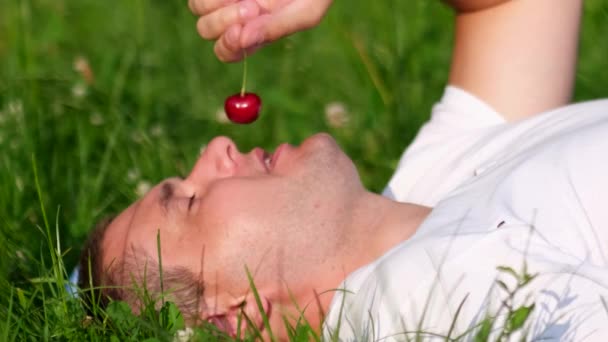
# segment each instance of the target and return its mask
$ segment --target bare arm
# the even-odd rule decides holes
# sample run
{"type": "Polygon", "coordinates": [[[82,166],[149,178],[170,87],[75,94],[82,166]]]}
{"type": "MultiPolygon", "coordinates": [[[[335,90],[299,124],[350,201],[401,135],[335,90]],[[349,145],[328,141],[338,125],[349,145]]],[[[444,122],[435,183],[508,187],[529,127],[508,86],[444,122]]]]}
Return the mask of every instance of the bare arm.
{"type": "Polygon", "coordinates": [[[460,87],[474,94],[492,106],[510,121],[526,117],[568,103],[572,93],[577,58],[579,27],[583,0],[452,0],[447,2],[457,10],[455,43],[449,80],[450,84],[460,87]]]}

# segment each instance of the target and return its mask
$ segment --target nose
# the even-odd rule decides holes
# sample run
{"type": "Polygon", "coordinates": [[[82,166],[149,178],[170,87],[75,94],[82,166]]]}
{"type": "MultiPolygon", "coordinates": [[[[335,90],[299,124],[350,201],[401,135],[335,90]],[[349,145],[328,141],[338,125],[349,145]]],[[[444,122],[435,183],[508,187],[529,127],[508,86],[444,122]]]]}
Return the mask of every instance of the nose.
{"type": "Polygon", "coordinates": [[[197,184],[213,179],[230,177],[236,172],[237,166],[237,158],[240,154],[234,142],[229,137],[220,136],[211,140],[200,156],[187,178],[188,181],[197,184]]]}

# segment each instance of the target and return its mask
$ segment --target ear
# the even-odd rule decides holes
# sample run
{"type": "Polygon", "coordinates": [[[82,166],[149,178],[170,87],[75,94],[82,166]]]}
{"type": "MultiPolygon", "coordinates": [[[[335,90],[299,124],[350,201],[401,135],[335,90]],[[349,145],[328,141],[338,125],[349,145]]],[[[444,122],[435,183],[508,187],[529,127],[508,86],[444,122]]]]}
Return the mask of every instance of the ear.
{"type": "Polygon", "coordinates": [[[256,331],[262,331],[264,328],[264,318],[270,320],[271,310],[272,306],[270,300],[261,293],[259,294],[260,304],[259,306],[255,297],[251,294],[235,300],[227,313],[227,320],[232,328],[231,334],[235,337],[240,328],[240,336],[245,337],[248,330],[253,329],[256,331]]]}
{"type": "Polygon", "coordinates": [[[233,337],[237,337],[237,333],[240,329],[240,337],[246,336],[248,329],[254,329],[261,332],[264,328],[264,316],[270,319],[272,305],[269,299],[261,294],[260,295],[261,309],[258,305],[254,296],[250,294],[245,296],[231,299],[230,303],[222,309],[202,318],[206,321],[214,325],[222,331],[233,337]]]}

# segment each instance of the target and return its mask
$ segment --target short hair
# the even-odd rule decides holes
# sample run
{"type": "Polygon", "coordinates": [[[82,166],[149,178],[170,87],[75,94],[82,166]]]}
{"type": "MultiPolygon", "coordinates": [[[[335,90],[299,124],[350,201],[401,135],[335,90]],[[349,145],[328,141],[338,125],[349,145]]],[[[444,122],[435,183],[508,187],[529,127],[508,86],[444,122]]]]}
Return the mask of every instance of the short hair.
{"type": "Polygon", "coordinates": [[[124,260],[114,260],[111,265],[103,265],[103,243],[107,229],[113,220],[111,216],[100,221],[90,234],[81,253],[79,263],[80,271],[78,284],[85,308],[90,315],[100,314],[94,308],[105,309],[111,301],[125,301],[133,311],[140,311],[142,304],[143,297],[142,287],[153,301],[157,301],[161,295],[174,302],[188,322],[197,321],[200,317],[200,305],[204,292],[204,285],[196,275],[186,268],[180,267],[163,268],[162,273],[163,286],[166,293],[162,293],[160,272],[158,263],[144,253],[135,249],[125,254],[124,260]],[[139,255],[143,255],[143,266],[139,259],[139,255]]]}

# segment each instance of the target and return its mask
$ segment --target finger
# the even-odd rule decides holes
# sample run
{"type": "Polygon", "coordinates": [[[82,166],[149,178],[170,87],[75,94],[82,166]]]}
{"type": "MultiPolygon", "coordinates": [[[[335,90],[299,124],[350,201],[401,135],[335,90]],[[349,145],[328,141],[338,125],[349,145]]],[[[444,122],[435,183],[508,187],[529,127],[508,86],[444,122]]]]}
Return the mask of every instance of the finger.
{"type": "Polygon", "coordinates": [[[223,62],[235,62],[241,60],[243,57],[243,50],[239,44],[239,40],[241,32],[241,25],[233,25],[218,39],[214,47],[214,51],[219,60],[223,62]]]}
{"type": "Polygon", "coordinates": [[[188,0],[188,5],[192,13],[198,16],[203,16],[208,14],[214,11],[227,5],[235,3],[240,0],[188,0]]]}
{"type": "Polygon", "coordinates": [[[215,44],[214,50],[219,60],[223,62],[237,62],[241,60],[245,57],[245,53],[242,51],[246,51],[246,55],[249,56],[253,54],[264,45],[258,45],[244,49],[239,44],[239,37],[241,30],[240,25],[235,25],[235,27],[231,27],[215,44]]]}
{"type": "Polygon", "coordinates": [[[331,3],[331,0],[325,0],[313,4],[309,1],[294,1],[270,14],[261,15],[254,19],[247,22],[241,33],[241,46],[245,48],[271,42],[295,32],[304,30],[316,26],[321,20],[331,3]]]}
{"type": "Polygon", "coordinates": [[[271,11],[275,10],[279,8],[281,4],[281,2],[285,3],[287,1],[285,0],[256,0],[258,4],[263,10],[267,11],[271,11]]]}
{"type": "Polygon", "coordinates": [[[244,0],[219,9],[207,15],[200,18],[197,23],[197,29],[202,38],[210,40],[215,39],[224,34],[228,27],[237,24],[243,23],[250,19],[255,18],[259,13],[259,8],[254,0],[244,0]]]}

